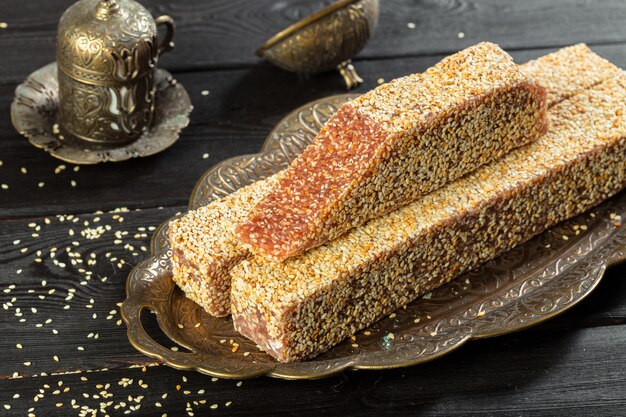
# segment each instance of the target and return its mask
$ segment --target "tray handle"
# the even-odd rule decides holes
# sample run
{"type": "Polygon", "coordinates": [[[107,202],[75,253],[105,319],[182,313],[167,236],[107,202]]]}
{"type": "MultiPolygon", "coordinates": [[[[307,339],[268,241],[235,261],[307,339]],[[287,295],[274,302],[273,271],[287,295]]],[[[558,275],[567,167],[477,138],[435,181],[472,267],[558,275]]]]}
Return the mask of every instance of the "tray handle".
{"type": "Polygon", "coordinates": [[[127,326],[127,335],[130,342],[133,347],[142,353],[150,357],[158,359],[177,369],[188,369],[196,367],[198,363],[198,352],[186,352],[174,351],[165,347],[153,339],[145,330],[141,322],[141,312],[146,308],[154,312],[158,315],[158,309],[155,305],[130,303],[129,304],[128,299],[122,304],[121,312],[122,318],[127,326]]]}

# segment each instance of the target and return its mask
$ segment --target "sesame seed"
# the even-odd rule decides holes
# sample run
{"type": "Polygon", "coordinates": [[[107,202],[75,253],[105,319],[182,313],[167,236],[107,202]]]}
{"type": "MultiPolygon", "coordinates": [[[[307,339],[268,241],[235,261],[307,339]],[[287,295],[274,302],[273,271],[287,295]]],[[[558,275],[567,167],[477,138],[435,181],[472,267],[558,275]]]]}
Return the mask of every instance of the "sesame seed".
{"type": "Polygon", "coordinates": [[[407,23],[407,27],[410,29],[414,29],[416,28],[416,24],[412,22],[408,22],[410,23],[407,23]]]}

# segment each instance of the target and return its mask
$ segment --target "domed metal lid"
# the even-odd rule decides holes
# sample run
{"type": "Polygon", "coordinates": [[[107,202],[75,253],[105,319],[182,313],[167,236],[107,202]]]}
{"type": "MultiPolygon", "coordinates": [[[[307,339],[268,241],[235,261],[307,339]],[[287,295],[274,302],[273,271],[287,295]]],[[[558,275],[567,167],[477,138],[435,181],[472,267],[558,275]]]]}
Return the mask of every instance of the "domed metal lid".
{"type": "Polygon", "coordinates": [[[90,84],[117,84],[131,81],[153,69],[156,63],[157,53],[156,41],[157,31],[154,19],[144,7],[134,0],[80,0],[65,11],[59,23],[57,42],[57,59],[59,68],[71,77],[90,84]]]}

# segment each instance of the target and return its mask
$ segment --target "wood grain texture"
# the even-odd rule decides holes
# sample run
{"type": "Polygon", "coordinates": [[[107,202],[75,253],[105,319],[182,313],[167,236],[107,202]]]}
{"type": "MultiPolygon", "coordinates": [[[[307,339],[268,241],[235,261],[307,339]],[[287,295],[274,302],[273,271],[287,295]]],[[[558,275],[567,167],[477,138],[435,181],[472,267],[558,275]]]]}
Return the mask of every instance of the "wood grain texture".
{"type": "MultiPolygon", "coordinates": [[[[192,114],[190,127],[184,130],[180,141],[164,152],[155,156],[120,163],[81,167],[78,173],[68,164],[66,169],[55,175],[55,168],[64,163],[50,157],[43,151],[33,147],[13,129],[10,123],[9,109],[14,87],[6,85],[0,87],[0,137],[2,141],[0,183],[8,184],[9,190],[0,190],[0,216],[38,215],[111,209],[117,207],[149,207],[186,205],[193,186],[202,173],[221,160],[241,154],[258,152],[267,134],[282,117],[295,108],[311,100],[344,92],[340,77],[332,72],[304,79],[271,67],[261,66],[254,68],[193,73],[180,73],[175,76],[189,91],[195,108],[192,114]],[[207,97],[201,94],[204,89],[210,92],[207,97]],[[43,189],[37,186],[42,180],[45,184],[43,189]],[[27,175],[21,172],[22,167],[27,168],[27,175]],[[207,160],[201,157],[206,153],[210,154],[207,160]],[[76,181],[76,187],[71,187],[71,181],[76,181]]],[[[356,92],[364,92],[376,86],[379,78],[387,80],[426,69],[441,59],[443,55],[386,60],[367,60],[359,63],[359,70],[367,81],[356,92]]],[[[621,44],[593,48],[617,65],[626,68],[626,47],[621,44]]],[[[518,63],[523,62],[554,50],[547,48],[511,52],[518,63]]]]}
{"type": "Polygon", "coordinates": [[[300,416],[386,416],[409,415],[432,416],[464,416],[469,415],[506,416],[615,416],[626,407],[623,353],[626,349],[625,329],[621,326],[581,329],[556,333],[546,332],[532,336],[524,333],[474,342],[438,361],[402,370],[347,372],[332,378],[314,381],[285,381],[262,378],[243,381],[221,380],[214,381],[203,375],[191,372],[175,371],[165,367],[121,368],[76,374],[39,376],[34,378],[0,380],[0,404],[8,404],[11,408],[2,412],[6,416],[24,416],[32,406],[36,415],[77,415],[81,407],[100,408],[99,403],[111,403],[105,408],[109,415],[120,416],[133,405],[136,409],[131,415],[152,416],[184,416],[188,407],[197,415],[236,416],[252,415],[257,416],[295,415],[300,416]],[[33,398],[39,394],[44,395],[36,403],[33,398]],[[72,410],[72,399],[79,408],[72,410]],[[124,386],[131,378],[132,384],[124,386]]]}
{"type": "Polygon", "coordinates": [[[154,228],[178,212],[170,208],[57,217],[16,219],[0,221],[0,299],[3,309],[0,318],[0,333],[11,336],[0,338],[0,348],[6,354],[0,364],[0,378],[9,376],[16,372],[22,375],[31,375],[43,372],[97,369],[155,362],[135,351],[126,339],[126,329],[121,320],[118,303],[125,299],[125,282],[130,269],[148,254],[149,238],[154,228]]]}
{"type": "MultiPolygon", "coordinates": [[[[148,255],[150,231],[185,207],[180,207],[57,216],[21,218],[0,221],[0,302],[3,308],[0,318],[0,334],[8,335],[0,339],[0,350],[6,353],[0,364],[0,378],[5,378],[17,373],[24,376],[45,373],[107,368],[122,368],[155,362],[133,349],[126,338],[126,329],[120,320],[118,304],[125,298],[126,277],[131,268],[148,255]]],[[[624,266],[611,269],[596,291],[577,308],[525,334],[532,339],[542,339],[545,335],[583,327],[616,326],[616,331],[626,330],[626,280],[620,279],[625,270],[624,266]]],[[[149,329],[167,346],[172,345],[158,331],[154,320],[149,320],[149,329]]]]}
{"type": "MultiPolygon", "coordinates": [[[[510,49],[557,46],[583,41],[594,44],[626,41],[626,3],[620,0],[550,0],[501,1],[497,0],[382,0],[379,28],[358,59],[383,58],[452,52],[482,40],[490,40],[510,49]],[[408,29],[407,23],[415,23],[415,29],[408,29]],[[464,32],[464,38],[458,39],[458,32],[464,32]]],[[[254,64],[261,60],[253,53],[266,39],[285,27],[318,9],[330,1],[228,0],[163,2],[156,0],[146,0],[142,3],[155,15],[168,14],[175,18],[178,26],[175,51],[163,57],[160,65],[173,70],[200,70],[210,68],[230,68],[254,64]]],[[[0,66],[0,82],[17,82],[37,67],[54,60],[56,25],[62,13],[74,0],[38,0],[25,2],[20,0],[4,0],[2,18],[9,26],[0,33],[0,47],[5,65],[0,66]]]]}
{"type": "MultiPolygon", "coordinates": [[[[243,416],[308,415],[392,416],[401,415],[448,416],[454,415],[517,416],[533,415],[616,416],[626,409],[626,264],[611,268],[596,290],[574,309],[533,329],[502,337],[472,342],[447,357],[423,366],[380,372],[349,372],[325,380],[292,382],[261,378],[244,382],[217,380],[192,372],[182,372],[163,366],[140,368],[154,362],[129,346],[117,304],[124,299],[126,276],[132,266],[146,257],[151,228],[185,208],[191,189],[201,174],[217,162],[235,155],[257,152],[269,130],[290,110],[313,99],[344,92],[341,78],[335,72],[305,77],[278,70],[254,56],[254,50],[267,37],[330,1],[235,0],[181,1],[141,0],[156,15],[169,13],[178,21],[177,48],[160,61],[188,88],[195,106],[191,125],[172,148],[154,157],[114,164],[81,167],[79,172],[29,145],[10,125],[9,108],[15,86],[30,72],[54,59],[55,29],[60,14],[73,0],[2,0],[0,20],[9,25],[0,31],[0,182],[10,187],[0,191],[0,350],[0,416],[93,415],[125,415],[148,416],[223,415],[243,416]],[[130,207],[129,212],[107,213],[118,207],[130,207]],[[74,212],[73,218],[54,215],[74,212]]],[[[557,47],[583,41],[621,67],[626,68],[626,2],[619,0],[506,0],[381,0],[381,18],[378,30],[355,64],[366,81],[357,92],[375,87],[379,77],[387,80],[427,68],[447,54],[484,39],[501,43],[519,63],[546,53],[557,47]]],[[[163,343],[168,343],[157,327],[153,314],[144,317],[151,335],[163,343]]]]}

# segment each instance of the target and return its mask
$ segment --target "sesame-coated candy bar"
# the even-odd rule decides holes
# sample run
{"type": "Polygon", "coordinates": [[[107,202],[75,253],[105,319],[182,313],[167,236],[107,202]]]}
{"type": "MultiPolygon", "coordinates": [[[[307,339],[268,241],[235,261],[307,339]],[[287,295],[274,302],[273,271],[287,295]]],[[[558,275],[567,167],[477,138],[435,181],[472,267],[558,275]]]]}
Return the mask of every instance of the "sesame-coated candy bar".
{"type": "MultiPolygon", "coordinates": [[[[240,261],[250,256],[250,252],[235,239],[233,227],[248,216],[253,207],[261,198],[269,193],[277,183],[277,179],[266,179],[243,188],[226,197],[199,209],[188,212],[184,217],[171,223],[169,228],[170,240],[174,253],[172,260],[175,281],[188,297],[199,304],[209,313],[216,316],[224,316],[230,312],[230,269],[240,261]]],[[[571,47],[565,48],[520,66],[527,75],[549,86],[548,100],[553,103],[607,79],[620,70],[597,55],[581,44],[571,47]]]]}
{"type": "Polygon", "coordinates": [[[535,139],[545,133],[547,125],[545,91],[521,71],[508,54],[493,43],[481,43],[450,56],[424,72],[403,77],[383,85],[343,105],[322,129],[313,141],[287,169],[278,186],[255,207],[248,219],[237,227],[237,235],[256,254],[279,260],[294,256],[337,237],[368,220],[392,211],[506,153],[535,139]]]}
{"type": "Polygon", "coordinates": [[[249,256],[248,250],[238,243],[234,236],[234,226],[244,219],[263,196],[265,196],[276,185],[281,173],[254,183],[198,209],[189,211],[186,215],[170,223],[168,234],[173,253],[172,257],[173,279],[189,298],[204,308],[209,314],[220,317],[230,314],[230,293],[231,277],[229,271],[235,264],[249,256]]]}
{"type": "Polygon", "coordinates": [[[520,67],[522,71],[546,90],[548,107],[572,96],[582,88],[588,88],[600,82],[608,76],[616,76],[620,74],[621,70],[610,62],[594,53],[583,43],[560,49],[555,52],[530,61],[520,67]],[[580,83],[572,82],[572,80],[580,80],[580,83]],[[599,80],[598,75],[603,76],[599,80]]]}
{"type": "Polygon", "coordinates": [[[518,149],[462,178],[429,194],[389,215],[378,218],[325,245],[283,262],[268,261],[258,257],[244,261],[233,269],[231,305],[235,328],[280,361],[296,361],[313,357],[428,291],[522,243],[559,222],[583,212],[626,187],[626,75],[621,75],[561,102],[550,110],[551,122],[549,132],[537,141],[518,149]]]}

